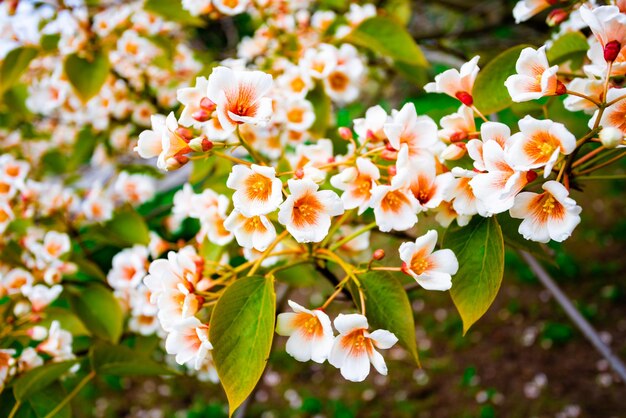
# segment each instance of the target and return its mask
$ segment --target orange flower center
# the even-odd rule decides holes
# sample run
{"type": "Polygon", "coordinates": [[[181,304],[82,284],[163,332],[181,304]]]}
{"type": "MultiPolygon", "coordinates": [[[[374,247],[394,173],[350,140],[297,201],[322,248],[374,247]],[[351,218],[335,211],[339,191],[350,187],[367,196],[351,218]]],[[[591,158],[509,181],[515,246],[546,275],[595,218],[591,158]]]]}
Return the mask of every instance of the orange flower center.
{"type": "Polygon", "coordinates": [[[313,193],[307,193],[294,203],[292,218],[293,223],[298,227],[302,227],[306,225],[312,225],[316,224],[320,213],[324,208],[323,204],[318,199],[313,193]]]}
{"type": "Polygon", "coordinates": [[[269,200],[271,193],[271,187],[272,183],[270,179],[258,173],[254,173],[246,179],[245,184],[246,192],[248,199],[252,200],[256,200],[265,201],[269,200]]]}
{"type": "Polygon", "coordinates": [[[408,200],[406,196],[400,191],[391,191],[386,194],[381,203],[381,207],[384,211],[389,212],[399,212],[403,205],[408,204],[408,200]]]}
{"type": "Polygon", "coordinates": [[[336,71],[329,75],[328,81],[333,90],[341,91],[345,90],[349,83],[349,78],[342,72],[336,71]]]}

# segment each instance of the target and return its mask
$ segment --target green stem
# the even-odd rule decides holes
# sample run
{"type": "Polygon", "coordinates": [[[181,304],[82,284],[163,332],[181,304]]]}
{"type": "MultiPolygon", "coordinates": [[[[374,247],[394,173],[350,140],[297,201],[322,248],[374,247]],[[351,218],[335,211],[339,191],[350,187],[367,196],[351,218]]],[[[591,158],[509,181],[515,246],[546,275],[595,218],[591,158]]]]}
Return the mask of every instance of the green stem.
{"type": "Polygon", "coordinates": [[[49,413],[44,418],[52,418],[56,416],[70,400],[74,398],[83,387],[91,380],[95,377],[96,373],[92,370],[89,374],[84,377],[78,384],[59,404],[49,413]]]}
{"type": "Polygon", "coordinates": [[[376,222],[373,222],[345,237],[337,242],[331,246],[329,248],[330,251],[334,251],[339,248],[346,243],[368,231],[372,229],[377,226],[376,222]]]}
{"type": "Polygon", "coordinates": [[[238,125],[236,129],[236,134],[238,138],[240,143],[246,150],[253,159],[258,163],[265,163],[267,162],[265,158],[259,154],[256,150],[247,143],[242,136],[239,129],[238,125]]]}
{"type": "Polygon", "coordinates": [[[605,175],[591,176],[581,177],[577,179],[579,180],[592,180],[590,181],[599,180],[626,180],[626,174],[618,174],[616,175],[605,175]]]}
{"type": "Polygon", "coordinates": [[[8,417],[8,418],[12,418],[15,416],[21,405],[21,401],[20,400],[16,400],[16,402],[13,407],[8,417]]]}

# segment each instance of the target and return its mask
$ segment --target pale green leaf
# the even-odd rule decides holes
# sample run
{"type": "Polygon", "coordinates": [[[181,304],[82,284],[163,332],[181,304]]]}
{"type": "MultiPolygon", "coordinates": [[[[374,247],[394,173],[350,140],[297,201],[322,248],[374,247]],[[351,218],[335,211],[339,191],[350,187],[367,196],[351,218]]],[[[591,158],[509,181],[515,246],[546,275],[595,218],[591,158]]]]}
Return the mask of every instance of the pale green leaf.
{"type": "Polygon", "coordinates": [[[320,137],[324,137],[329,124],[330,119],[331,107],[332,107],[330,99],[325,92],[322,83],[317,83],[314,89],[310,91],[306,97],[307,100],[311,102],[314,108],[315,117],[315,121],[309,130],[311,132],[320,137]]]}
{"type": "Polygon", "coordinates": [[[129,245],[138,244],[147,245],[150,241],[149,229],[144,220],[135,210],[129,209],[118,213],[107,223],[105,228],[109,234],[129,245]]]}
{"type": "Polygon", "coordinates": [[[22,74],[26,69],[31,61],[36,57],[38,50],[33,47],[25,46],[13,49],[4,58],[0,71],[0,93],[4,92],[14,85],[19,79],[22,74]]]}
{"type": "Polygon", "coordinates": [[[569,32],[558,38],[552,45],[546,54],[549,61],[550,65],[556,65],[571,60],[578,62],[584,58],[589,48],[587,40],[583,34],[579,32],[569,32]]]}
{"type": "Polygon", "coordinates": [[[239,279],[227,288],[216,304],[211,317],[209,339],[213,345],[213,357],[218,374],[227,396],[231,415],[251,393],[261,377],[266,365],[273,339],[275,319],[276,297],[272,281],[266,277],[254,276],[239,279]]]}
{"type": "Polygon", "coordinates": [[[70,302],[72,309],[92,334],[100,338],[113,342],[117,342],[121,336],[123,329],[123,313],[120,304],[113,294],[112,291],[97,282],[90,282],[83,286],[67,286],[70,302]]]}
{"type": "Polygon", "coordinates": [[[452,286],[450,293],[453,301],[462,318],[464,333],[486,312],[495,299],[500,287],[504,270],[504,243],[501,229],[495,217],[484,218],[475,216],[466,227],[459,227],[455,224],[447,229],[443,239],[443,247],[451,249],[455,254],[459,263],[459,270],[452,278],[452,286]]]}
{"type": "Polygon", "coordinates": [[[474,105],[484,114],[489,114],[498,112],[507,108],[513,104],[513,102],[504,83],[509,76],[516,73],[515,66],[521,51],[529,45],[519,45],[506,50],[494,58],[479,72],[474,85],[472,93],[474,101],[474,105]]]}
{"type": "Polygon", "coordinates": [[[191,26],[203,26],[203,20],[199,17],[191,15],[188,11],[182,8],[182,2],[177,1],[151,0],[147,0],[143,6],[144,10],[155,13],[168,20],[191,26]]]}

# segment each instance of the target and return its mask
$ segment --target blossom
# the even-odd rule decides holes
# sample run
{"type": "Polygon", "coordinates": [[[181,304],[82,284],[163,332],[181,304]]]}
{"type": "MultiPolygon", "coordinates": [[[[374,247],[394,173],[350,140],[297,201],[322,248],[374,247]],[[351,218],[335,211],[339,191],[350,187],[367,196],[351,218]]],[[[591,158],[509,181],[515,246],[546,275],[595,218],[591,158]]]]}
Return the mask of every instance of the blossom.
{"type": "Polygon", "coordinates": [[[71,247],[71,243],[68,235],[67,234],[54,231],[48,231],[44,237],[43,244],[41,245],[35,245],[33,249],[38,260],[41,260],[46,263],[52,263],[58,261],[60,257],[70,251],[71,247]]]}
{"type": "MultiPolygon", "coordinates": [[[[607,96],[607,102],[616,101],[611,106],[606,107],[600,120],[600,126],[617,128],[626,134],[626,88],[618,89],[614,88],[608,91],[607,96]],[[619,98],[623,99],[615,101],[619,98]]],[[[600,110],[597,110],[588,125],[592,128],[595,124],[600,110]]]]}
{"type": "Polygon", "coordinates": [[[329,317],[321,309],[309,310],[290,300],[287,302],[294,312],[286,313],[282,313],[277,316],[276,332],[280,335],[289,337],[286,344],[286,352],[297,360],[302,362],[312,360],[318,363],[322,363],[327,359],[333,344],[334,336],[329,317]]]}
{"type": "Polygon", "coordinates": [[[510,210],[511,217],[523,220],[519,227],[519,232],[526,239],[545,243],[551,240],[561,242],[568,238],[580,221],[581,207],[577,205],[575,201],[569,197],[569,192],[563,185],[555,181],[547,181],[542,185],[543,193],[523,192],[516,196],[514,205],[510,210]]]}
{"type": "Polygon", "coordinates": [[[508,152],[510,159],[511,166],[515,169],[525,171],[537,168],[544,167],[544,177],[548,177],[560,154],[567,155],[571,153],[576,146],[576,140],[573,134],[571,134],[563,124],[547,120],[538,120],[530,116],[525,116],[519,123],[520,132],[515,134],[511,138],[511,145],[508,152]]]}
{"type": "Polygon", "coordinates": [[[284,112],[285,125],[288,129],[301,132],[305,131],[311,127],[315,120],[315,115],[313,105],[308,100],[302,99],[297,99],[289,102],[285,105],[284,112]]]}
{"type": "Polygon", "coordinates": [[[260,71],[251,71],[235,70],[221,66],[214,69],[208,80],[207,97],[215,104],[219,121],[223,129],[234,131],[237,125],[243,123],[262,124],[268,121],[272,112],[272,99],[265,97],[272,85],[272,76],[260,71]]]}
{"type": "Polygon", "coordinates": [[[520,23],[528,20],[535,15],[546,9],[550,7],[554,2],[553,0],[519,0],[513,10],[513,14],[516,23],[520,23]]]}
{"type": "Polygon", "coordinates": [[[459,100],[465,105],[470,106],[473,104],[472,91],[474,83],[479,71],[478,62],[480,56],[475,56],[469,62],[465,63],[461,66],[460,70],[452,69],[447,70],[435,77],[435,81],[429,83],[424,86],[425,92],[440,93],[444,93],[459,100]]]}
{"type": "Polygon", "coordinates": [[[248,6],[251,0],[212,0],[213,4],[217,10],[225,15],[231,16],[242,13],[248,6]]]}
{"type": "Polygon", "coordinates": [[[14,268],[0,278],[0,296],[4,292],[9,295],[18,294],[20,293],[22,288],[30,287],[34,281],[32,274],[28,271],[21,268],[14,268]]]}
{"type": "Polygon", "coordinates": [[[469,106],[461,105],[457,112],[441,117],[440,124],[442,128],[438,133],[439,137],[445,141],[454,143],[454,145],[458,145],[459,141],[473,137],[476,131],[474,112],[469,106]]]}
{"type": "Polygon", "coordinates": [[[349,381],[358,382],[363,381],[370,373],[370,362],[381,375],[387,375],[387,368],[383,356],[375,349],[390,349],[399,339],[392,333],[386,330],[377,330],[370,333],[367,318],[359,314],[339,314],[333,323],[339,334],[335,337],[328,360],[330,364],[340,369],[342,376],[349,381]]]}
{"type": "Polygon", "coordinates": [[[16,353],[14,349],[0,349],[0,391],[3,390],[8,379],[14,370],[15,360],[13,357],[16,353]]]}
{"type": "Polygon", "coordinates": [[[282,201],[282,185],[281,180],[275,177],[275,171],[274,167],[267,167],[252,164],[250,167],[243,165],[238,165],[234,166],[226,184],[230,188],[236,190],[233,196],[233,203],[236,209],[246,216],[250,217],[270,213],[277,209],[282,201]]]}
{"type": "Polygon", "coordinates": [[[622,14],[617,6],[601,6],[593,9],[583,6],[579,9],[582,20],[588,25],[595,36],[602,46],[605,60],[608,62],[614,61],[621,52],[623,48],[626,48],[626,15],[622,14]]]}
{"type": "Polygon", "coordinates": [[[37,351],[45,353],[54,358],[54,361],[61,361],[71,359],[74,357],[72,350],[72,334],[65,330],[61,329],[59,321],[53,320],[50,326],[47,339],[42,342],[36,347],[37,351]]]}
{"type": "Polygon", "coordinates": [[[114,186],[114,190],[117,196],[121,198],[124,201],[136,205],[143,203],[151,199],[156,194],[156,185],[153,177],[142,174],[131,174],[125,171],[124,171],[119,174],[114,186]]]}
{"type": "Polygon", "coordinates": [[[415,198],[411,191],[399,185],[378,185],[372,189],[372,197],[370,205],[374,210],[376,224],[381,232],[388,232],[392,230],[404,231],[414,226],[418,222],[417,213],[420,204],[415,198]]]}
{"type": "Polygon", "coordinates": [[[557,78],[558,65],[550,67],[549,66],[545,51],[546,47],[544,46],[536,50],[533,48],[524,48],[521,52],[516,64],[516,73],[508,77],[505,84],[513,101],[520,102],[537,99],[546,96],[557,95],[565,93],[565,87],[557,78]]]}
{"type": "Polygon", "coordinates": [[[63,289],[61,285],[55,285],[51,287],[42,284],[38,284],[33,286],[24,286],[22,289],[22,293],[30,300],[33,312],[40,312],[51,303],[58,298],[63,289]]]}
{"type": "Polygon", "coordinates": [[[351,209],[358,208],[358,214],[362,214],[369,206],[371,198],[371,190],[381,176],[378,167],[368,159],[360,157],[356,161],[356,167],[349,167],[331,178],[331,184],[336,188],[344,191],[341,196],[345,209],[351,209]]]}
{"type": "Polygon", "coordinates": [[[146,269],[148,252],[147,248],[136,244],[134,247],[124,250],[113,256],[112,263],[112,268],[107,275],[107,282],[115,289],[127,289],[136,288],[141,282],[147,273],[146,269]]]}
{"type": "Polygon", "coordinates": [[[280,206],[278,217],[278,221],[285,226],[291,235],[300,243],[319,242],[328,234],[331,222],[331,217],[344,214],[344,207],[342,201],[335,192],[328,190],[317,191],[320,187],[311,180],[299,180],[289,179],[288,184],[290,194],[280,206]]]}
{"type": "Polygon", "coordinates": [[[486,171],[483,159],[483,144],[488,141],[495,140],[504,150],[510,142],[511,131],[509,127],[502,123],[489,121],[482,124],[480,128],[481,140],[476,139],[472,139],[468,141],[466,146],[469,156],[474,160],[473,165],[476,170],[481,171],[486,171]]]}
{"type": "Polygon", "coordinates": [[[276,239],[276,231],[274,226],[265,215],[260,215],[249,217],[244,216],[239,210],[234,209],[224,222],[224,228],[228,231],[233,232],[238,244],[242,247],[247,248],[253,248],[259,251],[263,251],[276,239]]]}
{"type": "Polygon", "coordinates": [[[166,339],[165,347],[168,354],[176,355],[175,359],[178,364],[184,364],[193,360],[195,368],[199,369],[206,356],[213,347],[208,339],[208,326],[202,323],[198,318],[191,316],[176,323],[172,326],[171,330],[166,339]]]}
{"type": "MultiPolygon", "coordinates": [[[[569,83],[568,88],[569,90],[583,94],[592,98],[598,102],[601,102],[601,97],[603,94],[604,81],[588,78],[576,78],[569,83]]],[[[583,110],[586,113],[593,113],[598,107],[592,102],[585,98],[573,95],[568,95],[563,102],[565,108],[572,112],[583,110]]]]}
{"type": "Polygon", "coordinates": [[[407,144],[409,153],[413,157],[428,157],[432,155],[432,147],[438,142],[437,133],[437,127],[434,121],[428,116],[418,116],[414,104],[410,102],[404,105],[400,111],[393,110],[390,121],[384,124],[384,132],[388,139],[391,146],[396,150],[400,150],[402,144],[407,144]]]}
{"type": "Polygon", "coordinates": [[[206,96],[207,92],[208,80],[204,77],[197,77],[196,82],[194,87],[188,87],[177,90],[177,100],[184,106],[178,122],[185,127],[193,126],[197,126],[206,121],[210,116],[215,106],[206,96]]]}
{"type": "Polygon", "coordinates": [[[387,113],[379,104],[375,106],[371,107],[365,112],[365,118],[359,118],[354,120],[354,130],[359,137],[360,141],[363,142],[367,139],[371,141],[376,142],[386,139],[386,135],[384,131],[384,126],[388,121],[389,117],[387,113]]]}
{"type": "Polygon", "coordinates": [[[451,276],[457,273],[459,267],[457,259],[454,253],[448,249],[443,249],[434,251],[438,237],[437,231],[433,230],[429,230],[426,234],[417,238],[415,242],[405,242],[400,246],[399,251],[400,257],[403,262],[403,271],[412,277],[424,288],[428,290],[439,290],[444,291],[450,289],[452,285],[451,276]]]}

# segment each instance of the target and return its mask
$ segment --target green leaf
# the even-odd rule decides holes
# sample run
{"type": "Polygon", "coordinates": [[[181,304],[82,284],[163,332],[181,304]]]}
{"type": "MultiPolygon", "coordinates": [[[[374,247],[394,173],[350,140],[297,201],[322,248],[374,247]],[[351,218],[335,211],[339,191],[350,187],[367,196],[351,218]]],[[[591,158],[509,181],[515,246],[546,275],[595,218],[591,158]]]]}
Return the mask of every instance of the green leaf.
{"type": "Polygon", "coordinates": [[[455,224],[447,229],[443,239],[443,247],[451,249],[455,254],[459,263],[459,271],[452,278],[452,286],[450,293],[453,301],[462,318],[464,333],[486,312],[493,302],[500,288],[504,270],[504,246],[502,232],[496,217],[483,218],[475,216],[466,227],[459,227],[455,224]]]}
{"type": "Polygon", "coordinates": [[[191,15],[188,11],[182,8],[181,2],[175,1],[151,0],[147,0],[144,5],[144,10],[154,13],[171,21],[177,22],[185,25],[196,26],[203,26],[204,23],[202,19],[196,16],[191,15]]]}
{"type": "Polygon", "coordinates": [[[126,346],[103,343],[98,343],[92,349],[90,353],[90,359],[93,370],[98,374],[103,375],[128,376],[149,376],[172,375],[177,374],[177,372],[163,365],[156,362],[149,358],[148,354],[139,350],[134,350],[126,346]]]}
{"type": "Polygon", "coordinates": [[[6,55],[0,70],[0,93],[4,92],[14,85],[19,79],[22,74],[27,68],[30,62],[36,57],[38,50],[33,47],[25,46],[13,49],[6,55]]]}
{"type": "Polygon", "coordinates": [[[306,99],[310,101],[314,107],[315,121],[309,130],[319,137],[324,137],[329,124],[331,109],[332,107],[330,98],[327,96],[321,83],[317,83],[314,89],[307,94],[306,99]]]}
{"type": "Polygon", "coordinates": [[[408,24],[411,18],[411,0],[387,0],[384,5],[384,10],[390,15],[395,18],[398,22],[404,26],[408,24]]]}
{"type": "Polygon", "coordinates": [[[58,321],[61,328],[71,333],[74,337],[81,336],[89,336],[90,333],[82,322],[76,315],[76,314],[69,310],[61,307],[52,306],[45,309],[43,318],[38,325],[40,325],[48,329],[53,321],[58,321]]]}
{"type": "Polygon", "coordinates": [[[424,67],[428,67],[428,63],[422,51],[415,41],[403,26],[393,19],[388,17],[380,16],[376,16],[367,19],[360,23],[347,37],[347,41],[369,49],[376,53],[400,62],[424,67]]]}
{"type": "Polygon", "coordinates": [[[474,101],[474,105],[484,114],[489,114],[498,112],[507,108],[513,104],[512,100],[504,83],[509,76],[516,73],[515,65],[522,50],[530,45],[521,45],[510,48],[498,55],[494,58],[479,72],[474,85],[472,93],[474,101]]]}
{"type": "Polygon", "coordinates": [[[272,281],[267,278],[259,276],[240,278],[227,288],[218,301],[212,313],[209,331],[210,340],[214,347],[213,356],[218,375],[227,395],[231,415],[250,394],[261,377],[267,362],[273,338],[275,321],[276,297],[272,281]]]}
{"type": "Polygon", "coordinates": [[[22,401],[50,385],[70,369],[76,362],[76,360],[72,360],[56,363],[52,363],[39,367],[33,369],[23,375],[16,380],[13,386],[13,391],[16,399],[22,401]]]}
{"type": "Polygon", "coordinates": [[[83,286],[67,286],[70,302],[72,309],[86,326],[95,336],[113,342],[117,342],[121,336],[123,329],[123,322],[124,316],[120,305],[118,301],[110,290],[97,282],[90,282],[83,286]]]}
{"type": "Polygon", "coordinates": [[[93,97],[98,94],[102,86],[105,82],[109,74],[110,65],[106,51],[100,51],[94,53],[93,59],[89,60],[76,54],[71,54],[66,58],[64,66],[64,71],[77,94],[83,102],[87,102],[93,97]]]}
{"type": "Polygon", "coordinates": [[[581,61],[585,56],[589,47],[587,40],[583,34],[579,32],[570,32],[558,38],[552,45],[546,54],[550,65],[556,65],[570,60],[581,61]]]}
{"type": "Polygon", "coordinates": [[[138,244],[147,245],[150,241],[149,230],[143,218],[133,209],[129,209],[116,214],[113,219],[106,223],[106,229],[113,236],[129,245],[138,244]]]}
{"type": "MultiPolygon", "coordinates": [[[[413,313],[409,299],[400,281],[389,272],[383,271],[371,271],[358,277],[361,288],[364,294],[367,317],[373,329],[385,329],[395,334],[402,346],[407,349],[415,361],[419,365],[419,360],[416,343],[415,328],[413,313]]],[[[354,285],[351,289],[355,302],[360,306],[360,298],[357,289],[354,285]]]]}

